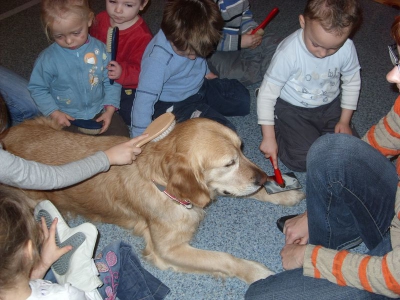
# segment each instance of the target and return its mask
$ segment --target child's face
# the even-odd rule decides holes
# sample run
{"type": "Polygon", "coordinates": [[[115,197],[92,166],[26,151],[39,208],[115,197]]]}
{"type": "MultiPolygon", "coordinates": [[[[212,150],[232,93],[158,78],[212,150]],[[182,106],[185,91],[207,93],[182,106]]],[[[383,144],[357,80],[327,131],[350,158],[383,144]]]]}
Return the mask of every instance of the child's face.
{"type": "Polygon", "coordinates": [[[110,17],[111,25],[116,26],[123,30],[128,28],[134,24],[137,21],[139,12],[144,9],[146,5],[148,0],[142,2],[142,0],[106,0],[106,8],[107,12],[110,17]]]}
{"type": "Polygon", "coordinates": [[[186,49],[185,51],[179,50],[171,41],[171,44],[172,48],[177,55],[185,57],[191,60],[195,60],[197,57],[197,55],[190,49],[186,49]]]}
{"type": "MultiPolygon", "coordinates": [[[[395,65],[393,69],[387,74],[386,78],[388,82],[396,84],[398,89],[400,90],[400,69],[399,65],[395,65]]],[[[397,47],[398,51],[397,54],[400,53],[400,47],[398,44],[397,47]]],[[[399,62],[399,58],[397,56],[397,63],[399,62]]]]}
{"type": "Polygon", "coordinates": [[[343,45],[346,41],[350,33],[351,28],[345,28],[342,35],[338,35],[334,32],[330,33],[325,31],[318,21],[311,20],[306,18],[302,15],[300,15],[299,19],[301,27],[303,28],[303,39],[306,46],[309,52],[313,55],[318,58],[323,58],[332,55],[338,51],[343,45]]]}
{"type": "Polygon", "coordinates": [[[51,29],[52,36],[54,40],[59,46],[73,50],[78,48],[85,44],[88,38],[88,32],[90,25],[91,27],[92,20],[87,21],[74,15],[66,15],[61,18],[56,19],[53,23],[51,29]]]}

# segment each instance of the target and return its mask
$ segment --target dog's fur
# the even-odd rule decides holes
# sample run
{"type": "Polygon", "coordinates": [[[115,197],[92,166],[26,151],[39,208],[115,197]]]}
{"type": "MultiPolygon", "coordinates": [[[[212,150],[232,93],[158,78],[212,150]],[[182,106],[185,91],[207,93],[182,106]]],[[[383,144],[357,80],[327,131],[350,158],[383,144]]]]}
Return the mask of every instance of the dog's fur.
{"type": "MultiPolygon", "coordinates": [[[[161,269],[171,268],[178,271],[205,273],[223,276],[237,277],[249,284],[273,273],[257,262],[237,258],[227,253],[202,250],[191,247],[190,242],[204,216],[204,207],[218,195],[253,198],[283,205],[294,205],[304,198],[302,191],[291,191],[269,195],[260,186],[270,179],[263,171],[245,157],[241,150],[241,141],[235,132],[224,126],[210,120],[198,118],[177,124],[170,134],[158,142],[151,142],[143,147],[143,151],[132,165],[111,167],[109,171],[94,176],[86,181],[67,188],[51,191],[41,191],[27,190],[26,193],[35,200],[50,199],[62,213],[70,212],[84,216],[90,220],[111,223],[131,230],[145,239],[144,256],[161,269]],[[157,188],[153,181],[165,186],[168,192],[180,199],[190,199],[194,208],[188,209],[174,202],[157,188]]],[[[62,130],[54,123],[45,118],[38,118],[11,128],[2,139],[6,150],[26,159],[48,164],[58,165],[77,160],[127,140],[123,137],[95,137],[71,133],[62,130]]]]}

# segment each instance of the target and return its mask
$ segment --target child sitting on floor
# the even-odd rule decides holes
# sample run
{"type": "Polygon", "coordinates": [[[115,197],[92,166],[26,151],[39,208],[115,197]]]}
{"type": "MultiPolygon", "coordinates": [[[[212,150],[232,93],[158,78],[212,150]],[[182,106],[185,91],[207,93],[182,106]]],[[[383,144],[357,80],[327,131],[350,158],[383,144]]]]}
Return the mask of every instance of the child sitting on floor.
{"type": "Polygon", "coordinates": [[[75,119],[92,120],[102,125],[99,134],[107,132],[107,135],[116,135],[129,136],[128,129],[123,120],[115,111],[119,109],[121,86],[117,83],[111,85],[107,74],[107,67],[111,56],[107,53],[105,44],[90,36],[88,32],[94,18],[94,14],[89,7],[88,0],[42,0],[42,11],[41,16],[47,36],[55,42],[42,52],[36,61],[32,72],[28,88],[41,113],[54,119],[67,130],[79,133],[78,126],[70,125],[75,119]]]}
{"type": "Polygon", "coordinates": [[[211,0],[175,0],[166,2],[160,30],[149,43],[143,55],[140,76],[132,111],[132,117],[131,136],[134,137],[142,133],[152,120],[167,111],[171,112],[176,116],[177,123],[195,117],[203,117],[215,120],[235,130],[232,123],[225,118],[225,116],[243,116],[248,114],[250,109],[250,98],[248,90],[237,80],[220,79],[210,72],[205,58],[211,53],[219,40],[223,22],[218,6],[211,0]]]}
{"type": "Polygon", "coordinates": [[[142,57],[146,47],[152,38],[151,32],[144,20],[139,14],[147,5],[148,0],[131,0],[128,5],[122,0],[118,0],[112,1],[106,0],[106,10],[98,14],[94,23],[90,29],[90,34],[94,37],[105,43],[107,42],[107,33],[110,27],[119,27],[119,32],[117,58],[116,61],[110,61],[107,67],[109,78],[115,80],[122,85],[120,108],[118,112],[129,127],[131,123],[131,114],[133,102],[138,84],[142,57]]]}

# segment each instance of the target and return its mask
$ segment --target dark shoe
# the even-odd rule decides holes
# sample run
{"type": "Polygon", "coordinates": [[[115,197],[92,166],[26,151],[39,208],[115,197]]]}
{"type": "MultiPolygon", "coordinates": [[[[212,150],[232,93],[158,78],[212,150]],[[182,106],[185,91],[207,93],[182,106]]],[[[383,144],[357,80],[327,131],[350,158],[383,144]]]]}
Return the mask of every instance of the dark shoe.
{"type": "Polygon", "coordinates": [[[282,217],[278,219],[276,223],[279,230],[283,233],[283,229],[286,221],[295,217],[299,215],[297,214],[293,215],[287,215],[282,217]]]}

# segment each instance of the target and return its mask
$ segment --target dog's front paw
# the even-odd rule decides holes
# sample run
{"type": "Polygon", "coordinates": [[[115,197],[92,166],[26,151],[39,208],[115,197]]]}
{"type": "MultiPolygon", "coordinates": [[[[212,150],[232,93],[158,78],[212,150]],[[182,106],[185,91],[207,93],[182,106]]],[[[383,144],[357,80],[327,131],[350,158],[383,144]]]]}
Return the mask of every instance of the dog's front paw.
{"type": "Polygon", "coordinates": [[[274,272],[269,269],[265,266],[257,262],[251,261],[248,262],[252,265],[250,266],[246,266],[251,268],[251,270],[245,274],[244,281],[249,284],[250,284],[261,279],[263,279],[275,274],[274,272]]]}
{"type": "Polygon", "coordinates": [[[262,188],[257,192],[250,197],[261,201],[268,202],[279,205],[288,206],[293,206],[297,204],[302,200],[305,199],[305,195],[303,191],[301,190],[293,190],[272,194],[268,194],[264,188],[262,188]]]}

